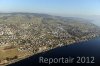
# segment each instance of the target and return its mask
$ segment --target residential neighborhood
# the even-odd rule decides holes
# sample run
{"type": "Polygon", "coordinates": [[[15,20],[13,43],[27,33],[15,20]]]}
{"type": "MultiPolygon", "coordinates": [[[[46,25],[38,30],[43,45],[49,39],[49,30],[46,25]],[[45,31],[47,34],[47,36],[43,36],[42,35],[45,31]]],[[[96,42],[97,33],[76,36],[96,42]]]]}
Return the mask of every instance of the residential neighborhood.
{"type": "MultiPolygon", "coordinates": [[[[47,51],[55,48],[64,46],[80,42],[87,41],[91,39],[93,39],[100,36],[100,28],[91,23],[87,22],[89,23],[81,22],[80,20],[76,19],[66,18],[62,18],[53,16],[45,15],[49,17],[45,17],[41,15],[42,14],[36,16],[36,13],[35,15],[33,14],[31,15],[27,13],[18,13],[14,15],[11,12],[8,17],[6,13],[5,16],[2,13],[0,16],[1,16],[0,19],[0,64],[6,64],[14,60],[18,59],[22,59],[28,56],[33,55],[38,53],[47,51]]],[[[82,20],[85,21],[87,20],[82,20]]]]}

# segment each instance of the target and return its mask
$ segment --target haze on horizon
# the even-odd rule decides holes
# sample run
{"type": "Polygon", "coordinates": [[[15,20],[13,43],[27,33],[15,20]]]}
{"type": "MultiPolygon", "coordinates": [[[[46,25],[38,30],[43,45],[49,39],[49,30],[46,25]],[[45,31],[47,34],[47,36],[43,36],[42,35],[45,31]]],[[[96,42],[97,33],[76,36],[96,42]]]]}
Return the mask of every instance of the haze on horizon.
{"type": "MultiPolygon", "coordinates": [[[[0,0],[0,12],[23,12],[38,13],[43,13],[55,15],[66,16],[89,16],[93,15],[92,16],[96,15],[100,15],[100,0],[0,0]]],[[[99,24],[100,26],[100,23],[99,22],[95,23],[98,25],[99,24]]]]}

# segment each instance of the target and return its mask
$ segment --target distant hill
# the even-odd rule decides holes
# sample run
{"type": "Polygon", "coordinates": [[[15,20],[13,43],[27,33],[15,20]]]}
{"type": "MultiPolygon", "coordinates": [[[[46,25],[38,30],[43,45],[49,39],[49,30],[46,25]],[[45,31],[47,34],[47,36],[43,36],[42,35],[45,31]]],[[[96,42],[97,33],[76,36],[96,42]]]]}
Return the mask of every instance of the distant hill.
{"type": "Polygon", "coordinates": [[[54,16],[46,14],[32,13],[25,13],[17,12],[19,13],[15,12],[17,13],[0,13],[0,23],[1,23],[5,24],[3,23],[8,24],[6,23],[10,24],[14,24],[18,23],[16,24],[25,23],[31,23],[36,24],[42,26],[44,24],[45,25],[49,25],[45,27],[52,26],[53,25],[56,29],[58,26],[59,25],[64,27],[64,29],[70,28],[74,27],[72,28],[78,28],[80,30],[86,30],[87,29],[91,30],[94,29],[92,30],[96,29],[100,30],[98,29],[99,27],[92,23],[91,24],[91,20],[86,19],[82,18],[72,17],[68,17],[54,16]]]}

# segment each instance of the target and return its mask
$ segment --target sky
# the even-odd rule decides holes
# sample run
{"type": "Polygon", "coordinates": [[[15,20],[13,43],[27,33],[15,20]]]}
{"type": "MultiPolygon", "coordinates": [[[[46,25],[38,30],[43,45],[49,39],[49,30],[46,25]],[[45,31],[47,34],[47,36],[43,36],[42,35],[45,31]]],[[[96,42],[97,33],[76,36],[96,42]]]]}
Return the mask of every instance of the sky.
{"type": "MultiPolygon", "coordinates": [[[[0,0],[0,12],[23,12],[38,13],[44,13],[53,15],[66,16],[70,16],[68,15],[73,16],[83,16],[83,18],[85,14],[85,17],[88,16],[100,15],[100,0],[0,0]]],[[[100,26],[100,19],[97,21],[97,18],[95,22],[94,20],[94,24],[96,24],[100,26]]],[[[100,18],[100,16],[98,17],[100,18]]]]}
{"type": "Polygon", "coordinates": [[[40,13],[47,13],[51,14],[66,15],[100,15],[100,0],[0,0],[0,12],[25,12],[40,13]]]}

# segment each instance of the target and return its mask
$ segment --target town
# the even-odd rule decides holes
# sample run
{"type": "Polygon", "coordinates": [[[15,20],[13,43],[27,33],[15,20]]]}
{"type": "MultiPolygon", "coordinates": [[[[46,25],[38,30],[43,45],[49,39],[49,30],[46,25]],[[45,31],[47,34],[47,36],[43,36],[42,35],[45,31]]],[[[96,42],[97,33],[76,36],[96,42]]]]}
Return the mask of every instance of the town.
{"type": "Polygon", "coordinates": [[[54,16],[46,15],[37,14],[23,13],[14,13],[16,14],[10,13],[6,14],[0,14],[0,65],[7,64],[13,61],[14,60],[18,59],[22,59],[35,54],[47,51],[51,49],[53,49],[59,47],[68,45],[80,42],[87,41],[89,40],[100,36],[100,27],[98,27],[95,25],[86,21],[87,20],[82,19],[68,18],[66,17],[62,18],[54,16]]]}

